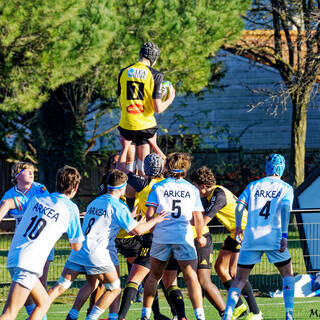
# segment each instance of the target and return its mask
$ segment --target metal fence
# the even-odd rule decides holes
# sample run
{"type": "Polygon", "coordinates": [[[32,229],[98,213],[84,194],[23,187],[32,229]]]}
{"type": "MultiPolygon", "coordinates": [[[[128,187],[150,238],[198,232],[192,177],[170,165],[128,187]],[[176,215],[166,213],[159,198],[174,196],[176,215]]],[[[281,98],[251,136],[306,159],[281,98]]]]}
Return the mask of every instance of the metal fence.
{"type": "MultiPolygon", "coordinates": [[[[319,271],[317,267],[320,260],[320,248],[319,244],[320,228],[320,223],[316,221],[306,223],[298,220],[290,224],[288,238],[288,246],[292,259],[294,274],[300,274],[311,273],[319,271]]],[[[266,256],[264,255],[261,263],[257,264],[251,273],[250,280],[254,289],[263,292],[275,291],[277,289],[281,289],[282,283],[278,270],[271,264],[267,260],[266,256]]],[[[6,267],[6,260],[13,233],[9,231],[1,231],[0,236],[0,300],[5,299],[7,294],[11,279],[6,267]]],[[[55,283],[63,269],[66,260],[70,252],[70,248],[68,240],[63,237],[57,243],[55,247],[55,259],[50,265],[48,280],[49,286],[55,283]]],[[[219,251],[224,240],[228,236],[228,232],[223,226],[210,226],[210,231],[212,235],[214,245],[213,258],[213,264],[218,256],[219,251]]],[[[127,265],[125,259],[119,254],[120,270],[122,281],[125,281],[127,274],[127,265]]],[[[212,271],[212,278],[219,288],[224,289],[213,268],[212,271]]],[[[72,285],[77,287],[81,286],[84,280],[84,276],[80,276],[72,285]]],[[[185,286],[181,276],[178,283],[181,287],[185,286]]],[[[10,220],[1,222],[1,229],[6,222],[10,224],[10,220]]],[[[316,210],[320,213],[320,208],[316,210]]]]}

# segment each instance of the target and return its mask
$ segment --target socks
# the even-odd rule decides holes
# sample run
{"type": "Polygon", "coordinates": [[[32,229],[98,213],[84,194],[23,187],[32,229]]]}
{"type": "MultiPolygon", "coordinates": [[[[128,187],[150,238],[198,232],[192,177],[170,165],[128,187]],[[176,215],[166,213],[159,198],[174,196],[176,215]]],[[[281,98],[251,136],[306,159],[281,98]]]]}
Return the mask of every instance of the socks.
{"type": "Polygon", "coordinates": [[[152,309],[154,316],[155,317],[159,316],[160,312],[159,301],[158,297],[158,293],[156,291],[156,294],[154,298],[153,304],[152,305],[152,309]]]}
{"type": "Polygon", "coordinates": [[[242,294],[246,300],[248,304],[251,313],[252,312],[254,314],[259,314],[260,312],[260,310],[256,302],[256,300],[253,294],[252,286],[251,285],[249,281],[247,283],[242,290],[242,294]]]}
{"type": "Polygon", "coordinates": [[[89,314],[86,318],[86,320],[96,320],[100,317],[99,316],[103,314],[104,310],[102,310],[96,306],[94,306],[89,314]]]}
{"type": "Polygon", "coordinates": [[[126,316],[132,304],[136,298],[137,293],[138,289],[138,284],[134,282],[128,282],[124,290],[119,311],[119,317],[120,319],[124,319],[126,316]]]}
{"type": "Polygon", "coordinates": [[[167,289],[168,295],[177,313],[179,319],[180,318],[186,318],[185,310],[185,306],[182,292],[181,291],[178,286],[171,286],[167,289]]]}
{"type": "Polygon", "coordinates": [[[149,319],[150,319],[151,315],[151,313],[152,309],[150,308],[143,307],[142,309],[141,318],[146,317],[149,319]]]}
{"type": "Polygon", "coordinates": [[[78,318],[79,312],[78,310],[72,308],[69,312],[68,315],[71,319],[75,319],[74,320],[78,318]]]}
{"type": "Polygon", "coordinates": [[[118,314],[116,313],[109,313],[108,318],[108,320],[118,320],[118,314]]]}
{"type": "MultiPolygon", "coordinates": [[[[25,306],[26,311],[28,315],[29,317],[35,308],[37,306],[35,305],[37,304],[33,304],[25,306]]],[[[45,315],[42,320],[47,320],[47,315],[45,315]]]]}
{"type": "MultiPolygon", "coordinates": [[[[223,283],[224,286],[227,290],[227,292],[230,288],[232,284],[233,280],[234,279],[231,279],[223,283]]],[[[241,298],[242,297],[239,297],[238,301],[235,307],[238,307],[243,304],[243,302],[241,298]]]]}
{"type": "Polygon", "coordinates": [[[194,312],[197,320],[205,320],[205,318],[204,309],[202,308],[198,308],[194,309],[194,312]]]}
{"type": "Polygon", "coordinates": [[[29,317],[30,315],[35,308],[36,306],[36,304],[33,304],[25,306],[26,311],[28,315],[29,317]]]}
{"type": "Polygon", "coordinates": [[[236,305],[241,293],[240,289],[236,288],[230,288],[228,292],[226,309],[225,310],[224,320],[228,320],[231,319],[233,312],[236,306],[236,305]]]}
{"type": "Polygon", "coordinates": [[[294,291],[295,281],[293,276],[287,276],[283,278],[283,295],[285,307],[286,312],[291,312],[293,311],[294,303],[294,291]]]}

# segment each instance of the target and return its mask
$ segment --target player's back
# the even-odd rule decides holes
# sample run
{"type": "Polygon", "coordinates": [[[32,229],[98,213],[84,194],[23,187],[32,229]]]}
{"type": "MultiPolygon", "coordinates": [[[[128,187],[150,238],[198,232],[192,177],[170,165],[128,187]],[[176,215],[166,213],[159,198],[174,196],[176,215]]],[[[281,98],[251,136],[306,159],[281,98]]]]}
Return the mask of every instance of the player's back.
{"type": "Polygon", "coordinates": [[[248,209],[248,221],[244,236],[244,240],[242,245],[242,249],[272,250],[279,249],[281,237],[281,201],[288,200],[292,205],[293,197],[293,190],[291,186],[280,179],[276,177],[269,176],[250,183],[246,189],[239,198],[242,203],[246,202],[248,209]]]}
{"type": "Polygon", "coordinates": [[[107,264],[107,259],[110,258],[109,254],[109,250],[115,246],[114,240],[122,227],[127,231],[127,229],[131,222],[130,212],[126,205],[116,198],[108,194],[105,194],[95,199],[88,205],[82,227],[83,232],[85,236],[85,240],[80,251],[71,253],[69,260],[73,262],[89,266],[103,266],[107,264]]]}
{"type": "Polygon", "coordinates": [[[158,71],[148,66],[141,62],[135,64],[121,70],[118,81],[118,93],[122,110],[119,126],[128,130],[142,130],[156,126],[156,121],[154,117],[153,99],[161,98],[161,83],[163,79],[163,75],[158,71]]]}
{"type": "Polygon", "coordinates": [[[167,178],[154,185],[147,201],[147,205],[156,206],[158,214],[163,210],[170,213],[165,221],[157,224],[154,230],[154,234],[153,241],[159,243],[169,243],[174,244],[183,243],[187,240],[191,242],[193,241],[193,234],[190,222],[192,218],[192,211],[203,211],[199,192],[197,188],[190,183],[183,179],[167,178]]]}
{"type": "Polygon", "coordinates": [[[79,211],[76,205],[63,194],[55,193],[44,196],[35,196],[31,199],[20,223],[16,230],[11,246],[8,257],[7,266],[17,266],[21,268],[41,274],[45,262],[51,249],[64,232],[67,232],[69,239],[77,240],[78,237],[82,241],[82,234],[80,226],[79,211]]]}

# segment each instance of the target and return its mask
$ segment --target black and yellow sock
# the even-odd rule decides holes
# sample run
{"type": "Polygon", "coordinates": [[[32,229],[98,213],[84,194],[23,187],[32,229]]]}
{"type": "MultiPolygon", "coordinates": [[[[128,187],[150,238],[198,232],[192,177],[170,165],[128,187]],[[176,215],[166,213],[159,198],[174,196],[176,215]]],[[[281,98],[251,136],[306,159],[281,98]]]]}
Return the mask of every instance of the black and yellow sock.
{"type": "MultiPolygon", "coordinates": [[[[232,284],[233,280],[234,279],[231,279],[223,283],[224,287],[228,290],[229,290],[232,284]]],[[[236,305],[236,308],[243,304],[243,302],[240,296],[236,305]]]]}
{"type": "Polygon", "coordinates": [[[121,303],[119,311],[119,319],[121,319],[125,318],[130,308],[132,303],[135,301],[138,289],[138,284],[134,282],[128,282],[123,292],[123,297],[122,295],[121,303]]]}
{"type": "Polygon", "coordinates": [[[172,285],[174,286],[171,286],[167,289],[168,295],[177,312],[178,318],[186,318],[185,310],[185,306],[182,292],[181,291],[178,286],[172,285]]]}

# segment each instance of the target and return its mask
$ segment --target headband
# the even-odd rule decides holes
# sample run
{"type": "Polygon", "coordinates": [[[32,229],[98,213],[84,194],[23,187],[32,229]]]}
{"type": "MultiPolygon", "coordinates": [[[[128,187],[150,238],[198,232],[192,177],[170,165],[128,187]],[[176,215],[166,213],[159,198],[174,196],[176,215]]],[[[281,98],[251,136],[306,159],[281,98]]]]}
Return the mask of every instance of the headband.
{"type": "Polygon", "coordinates": [[[108,185],[108,189],[114,190],[119,189],[120,189],[128,184],[127,183],[126,181],[124,184],[123,182],[123,184],[118,186],[114,186],[108,185]]]}
{"type": "Polygon", "coordinates": [[[21,169],[20,171],[15,174],[15,178],[16,178],[26,169],[21,169]]]}
{"type": "Polygon", "coordinates": [[[174,173],[181,173],[185,171],[182,169],[171,169],[170,171],[174,173]]]}

